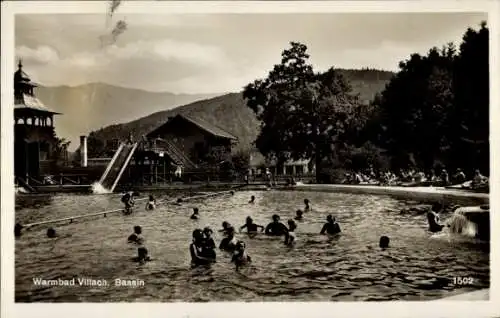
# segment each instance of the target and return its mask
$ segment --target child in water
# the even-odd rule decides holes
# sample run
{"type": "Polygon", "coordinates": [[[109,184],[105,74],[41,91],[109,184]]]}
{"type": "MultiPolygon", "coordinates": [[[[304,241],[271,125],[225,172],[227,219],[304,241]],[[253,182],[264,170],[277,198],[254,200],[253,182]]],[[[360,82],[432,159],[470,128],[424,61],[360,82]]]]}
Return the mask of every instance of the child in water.
{"type": "Polygon", "coordinates": [[[193,213],[190,218],[194,220],[200,219],[199,218],[199,211],[197,207],[196,207],[194,208],[193,209],[193,213]]]}
{"type": "Polygon", "coordinates": [[[125,207],[124,213],[126,214],[130,214],[132,213],[132,209],[135,203],[134,198],[134,192],[130,191],[128,192],[127,192],[122,196],[121,201],[124,203],[125,207]]]}
{"type": "Polygon", "coordinates": [[[134,226],[134,233],[133,233],[127,238],[128,243],[134,243],[140,245],[141,245],[144,243],[144,239],[142,236],[142,230],[141,226],[134,226]]]}
{"type": "Polygon", "coordinates": [[[259,227],[261,230],[262,233],[264,231],[264,227],[260,225],[253,223],[253,219],[249,216],[246,219],[246,224],[240,227],[240,233],[246,226],[248,234],[257,234],[259,227]]]}
{"type": "Polygon", "coordinates": [[[230,229],[232,229],[234,230],[233,226],[228,222],[227,221],[223,221],[222,224],[222,229],[217,232],[223,233],[224,236],[227,236],[230,229]]]}
{"type": "Polygon", "coordinates": [[[146,205],[146,210],[154,210],[156,206],[156,201],[154,197],[152,196],[154,195],[149,195],[149,199],[147,204],[146,205]]]}
{"type": "Polygon", "coordinates": [[[232,262],[236,264],[236,269],[237,271],[240,267],[245,265],[251,262],[251,257],[247,254],[245,250],[246,246],[244,242],[239,240],[236,244],[235,250],[233,254],[231,262],[232,262]]]}
{"type": "Polygon", "coordinates": [[[191,264],[193,266],[203,265],[207,265],[215,262],[215,255],[210,255],[205,251],[207,251],[204,245],[205,243],[205,239],[202,230],[198,229],[195,229],[192,234],[193,238],[193,242],[190,244],[191,264]]]}
{"type": "Polygon", "coordinates": [[[222,250],[229,251],[227,252],[232,252],[235,250],[237,241],[234,235],[235,233],[234,228],[232,227],[228,229],[227,233],[227,237],[224,238],[221,242],[219,248],[222,250]]]}
{"type": "Polygon", "coordinates": [[[149,255],[148,254],[148,250],[144,247],[139,247],[138,250],[138,256],[135,258],[134,259],[135,262],[140,262],[138,263],[143,264],[148,261],[151,261],[151,259],[149,255]]]}
{"type": "Polygon", "coordinates": [[[287,221],[289,226],[288,230],[288,234],[285,239],[285,245],[293,245],[295,242],[296,237],[295,232],[294,232],[297,227],[297,226],[294,220],[291,219],[287,221]]]}
{"type": "Polygon", "coordinates": [[[303,211],[299,209],[299,210],[296,211],[296,215],[295,220],[301,221],[302,219],[303,221],[303,211]]]}
{"type": "Polygon", "coordinates": [[[247,203],[251,204],[255,203],[255,197],[256,196],[252,195],[250,201],[247,203]]]}
{"type": "Polygon", "coordinates": [[[306,199],[304,199],[305,208],[304,206],[304,212],[308,212],[312,210],[311,209],[309,205],[309,201],[306,197],[306,199]]]}
{"type": "Polygon", "coordinates": [[[332,235],[340,233],[341,231],[340,227],[338,223],[336,223],[336,219],[330,215],[328,215],[326,219],[327,219],[327,223],[325,223],[320,233],[321,234],[325,234],[325,232],[328,234],[332,235]]]}

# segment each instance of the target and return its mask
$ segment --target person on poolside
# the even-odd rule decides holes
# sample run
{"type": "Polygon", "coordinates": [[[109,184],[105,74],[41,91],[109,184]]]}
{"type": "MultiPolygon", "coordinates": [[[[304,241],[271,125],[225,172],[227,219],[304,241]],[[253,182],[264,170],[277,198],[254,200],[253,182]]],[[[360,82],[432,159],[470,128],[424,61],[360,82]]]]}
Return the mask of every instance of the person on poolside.
{"type": "Polygon", "coordinates": [[[297,227],[297,226],[294,220],[290,219],[289,221],[288,219],[288,234],[285,238],[285,242],[284,243],[289,246],[294,244],[296,239],[295,230],[297,227]]]}
{"type": "Polygon", "coordinates": [[[255,197],[256,196],[252,195],[250,201],[247,203],[252,204],[256,203],[255,202],[255,197]]]}
{"type": "Polygon", "coordinates": [[[134,232],[127,238],[128,243],[134,243],[140,245],[141,245],[144,243],[144,239],[142,235],[142,230],[141,226],[134,226],[134,232]]]}
{"type": "Polygon", "coordinates": [[[446,169],[442,169],[441,173],[439,178],[440,178],[442,185],[442,186],[446,186],[450,184],[449,176],[447,171],[446,169]]]}
{"type": "Polygon", "coordinates": [[[324,234],[326,233],[330,235],[334,235],[340,233],[341,231],[339,224],[337,223],[335,218],[331,215],[328,215],[326,219],[327,221],[327,223],[325,223],[320,233],[320,234],[324,234]]]}
{"type": "Polygon", "coordinates": [[[196,207],[194,208],[193,209],[193,213],[190,218],[190,219],[195,220],[199,219],[199,211],[197,207],[196,207]]]}
{"type": "Polygon", "coordinates": [[[461,168],[457,168],[457,170],[454,176],[453,177],[454,184],[464,184],[462,183],[466,182],[466,176],[464,172],[463,172],[461,168]]]}
{"type": "Polygon", "coordinates": [[[257,234],[259,228],[262,230],[259,232],[263,232],[264,231],[264,227],[261,225],[260,225],[253,223],[253,220],[249,215],[246,219],[246,223],[240,227],[239,231],[241,232],[244,228],[248,228],[247,229],[248,234],[257,234]]]}
{"type": "Polygon", "coordinates": [[[476,169],[474,173],[474,176],[471,183],[471,187],[473,188],[477,188],[488,185],[488,178],[484,176],[481,174],[479,169],[476,169]]]}
{"type": "Polygon", "coordinates": [[[227,233],[227,237],[223,238],[219,246],[219,249],[230,252],[232,252],[235,250],[237,241],[234,235],[235,233],[234,228],[232,227],[228,229],[227,233]]]}
{"type": "Polygon", "coordinates": [[[146,205],[146,210],[154,210],[156,207],[156,201],[154,197],[152,196],[154,195],[149,195],[149,199],[147,204],[146,205]]]}
{"type": "Polygon", "coordinates": [[[288,234],[288,229],[284,224],[280,222],[280,217],[276,214],[275,213],[272,217],[273,221],[266,226],[265,233],[266,235],[275,236],[280,236],[284,235],[287,236],[288,234]]]}
{"type": "Polygon", "coordinates": [[[299,209],[299,210],[296,211],[296,215],[295,220],[301,221],[302,219],[303,221],[303,211],[299,209]]]}
{"type": "Polygon", "coordinates": [[[236,270],[237,270],[241,267],[248,264],[252,261],[250,256],[246,253],[246,244],[242,241],[238,241],[236,244],[234,252],[231,261],[233,264],[234,262],[236,266],[236,270]]]}
{"type": "Polygon", "coordinates": [[[192,266],[207,265],[211,264],[215,262],[215,257],[209,257],[204,253],[205,249],[204,244],[205,242],[203,233],[201,229],[195,229],[192,234],[193,240],[190,246],[191,264],[192,266]]]}
{"type": "Polygon", "coordinates": [[[308,198],[304,199],[304,203],[305,207],[304,208],[304,212],[308,212],[312,210],[311,209],[309,203],[310,203],[308,199],[306,199],[308,198]]]}
{"type": "Polygon", "coordinates": [[[228,236],[227,235],[231,228],[232,229],[234,230],[233,226],[228,222],[227,221],[223,221],[222,224],[222,229],[218,231],[221,233],[223,233],[224,236],[228,236]]]}

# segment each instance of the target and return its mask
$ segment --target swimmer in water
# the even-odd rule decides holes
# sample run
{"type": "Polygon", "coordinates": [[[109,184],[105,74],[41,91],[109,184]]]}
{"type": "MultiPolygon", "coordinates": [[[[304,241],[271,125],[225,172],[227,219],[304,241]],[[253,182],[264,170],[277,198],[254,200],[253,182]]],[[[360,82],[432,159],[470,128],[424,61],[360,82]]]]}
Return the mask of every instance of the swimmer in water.
{"type": "Polygon", "coordinates": [[[58,237],[57,236],[55,229],[54,230],[51,226],[51,228],[48,228],[47,233],[47,237],[52,238],[58,237]]]}
{"type": "Polygon", "coordinates": [[[295,230],[297,227],[297,226],[294,220],[291,219],[287,221],[289,226],[288,230],[288,234],[285,239],[285,245],[289,245],[289,246],[294,244],[296,239],[295,230]]]}
{"type": "Polygon", "coordinates": [[[295,220],[301,221],[302,219],[303,221],[303,211],[299,209],[299,210],[296,211],[296,215],[295,220]]]}
{"type": "Polygon", "coordinates": [[[147,204],[146,205],[146,210],[154,210],[156,207],[156,201],[154,197],[152,196],[154,195],[149,195],[149,199],[147,204]]]}
{"type": "Polygon", "coordinates": [[[234,230],[233,226],[229,223],[229,222],[226,221],[222,222],[222,229],[217,232],[223,233],[224,236],[227,236],[229,230],[232,229],[234,230]]]}
{"type": "Polygon", "coordinates": [[[383,249],[385,249],[389,247],[389,243],[390,241],[389,237],[386,236],[382,236],[380,239],[379,243],[379,247],[383,249]]]}
{"type": "Polygon", "coordinates": [[[220,244],[219,249],[224,250],[229,252],[233,252],[235,250],[237,241],[234,235],[235,233],[234,228],[232,227],[228,229],[227,233],[227,237],[223,238],[220,244]]]}
{"type": "Polygon", "coordinates": [[[311,209],[309,205],[309,201],[306,197],[306,199],[304,199],[305,208],[304,206],[304,212],[308,212],[312,210],[311,209]]]}
{"type": "Polygon", "coordinates": [[[284,224],[280,222],[280,218],[278,215],[274,214],[272,217],[273,221],[266,226],[265,233],[266,235],[277,236],[281,236],[283,235],[288,236],[288,229],[284,224]]]}
{"type": "Polygon", "coordinates": [[[249,215],[246,219],[246,224],[242,225],[239,230],[241,232],[246,226],[248,234],[257,234],[259,228],[262,230],[259,232],[263,232],[264,231],[264,227],[261,225],[260,225],[253,223],[253,220],[249,215]]]}
{"type": "Polygon", "coordinates": [[[205,227],[203,230],[204,239],[203,246],[203,254],[207,257],[215,259],[216,258],[216,254],[215,250],[216,246],[214,240],[211,236],[213,233],[212,229],[209,227],[205,227]]]}
{"type": "Polygon", "coordinates": [[[151,261],[151,259],[149,255],[148,254],[148,250],[144,247],[139,247],[138,250],[138,255],[135,259],[134,257],[134,261],[143,264],[148,261],[151,261]]]}
{"type": "Polygon", "coordinates": [[[142,235],[142,230],[141,226],[134,226],[134,232],[127,238],[128,243],[134,243],[140,245],[141,245],[144,243],[144,239],[142,235]]]}
{"type": "Polygon", "coordinates": [[[197,207],[196,207],[194,208],[193,209],[193,213],[190,218],[194,220],[200,219],[199,218],[199,211],[197,207]]]}
{"type": "Polygon", "coordinates": [[[328,234],[332,235],[340,233],[341,231],[339,224],[337,223],[335,218],[330,215],[328,215],[326,219],[327,219],[327,223],[325,223],[320,233],[321,234],[325,234],[325,232],[328,234]]]}
{"type": "Polygon", "coordinates": [[[207,265],[215,262],[215,257],[210,257],[205,254],[204,241],[204,236],[202,230],[198,229],[195,229],[192,234],[193,238],[193,242],[190,245],[191,265],[194,266],[203,265],[207,265]]]}
{"type": "Polygon", "coordinates": [[[235,250],[233,254],[231,262],[235,263],[236,267],[236,271],[237,270],[241,267],[250,263],[251,263],[251,257],[247,254],[245,250],[246,246],[244,242],[239,240],[236,244],[235,250]]]}
{"type": "Polygon", "coordinates": [[[250,201],[247,203],[251,204],[255,203],[255,197],[256,196],[252,195],[250,201]]]}
{"type": "Polygon", "coordinates": [[[435,212],[434,209],[427,213],[427,218],[429,226],[429,231],[433,233],[439,232],[443,230],[444,225],[440,224],[439,223],[439,217],[436,211],[435,212]]]}
{"type": "Polygon", "coordinates": [[[22,235],[22,231],[24,227],[19,223],[17,223],[16,222],[14,231],[15,237],[20,237],[22,235]]]}
{"type": "Polygon", "coordinates": [[[134,198],[134,192],[130,191],[128,191],[122,196],[121,200],[124,204],[125,206],[124,213],[126,214],[130,214],[132,213],[132,209],[135,203],[134,198]]]}

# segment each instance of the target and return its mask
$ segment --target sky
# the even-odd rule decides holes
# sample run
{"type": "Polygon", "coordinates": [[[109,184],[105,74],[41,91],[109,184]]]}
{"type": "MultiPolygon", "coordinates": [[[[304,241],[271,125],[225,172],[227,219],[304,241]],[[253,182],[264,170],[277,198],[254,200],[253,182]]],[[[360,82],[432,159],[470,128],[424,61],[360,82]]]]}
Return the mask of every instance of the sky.
{"type": "Polygon", "coordinates": [[[333,66],[343,68],[372,68],[397,71],[399,62],[406,59],[414,52],[424,54],[433,46],[441,47],[449,42],[460,43],[462,35],[468,27],[476,28],[482,20],[487,20],[486,13],[337,13],[309,14],[160,14],[141,14],[115,15],[111,21],[105,14],[45,14],[17,15],[15,21],[15,43],[16,57],[23,59],[24,68],[34,81],[47,86],[67,85],[72,86],[93,82],[99,82],[151,91],[166,91],[174,93],[220,93],[240,91],[242,87],[256,79],[265,77],[274,64],[280,63],[282,51],[288,47],[290,41],[298,41],[307,45],[311,63],[317,72],[333,66]],[[112,26],[119,20],[126,20],[127,28],[112,44],[102,45],[101,37],[110,33],[112,26]]]}

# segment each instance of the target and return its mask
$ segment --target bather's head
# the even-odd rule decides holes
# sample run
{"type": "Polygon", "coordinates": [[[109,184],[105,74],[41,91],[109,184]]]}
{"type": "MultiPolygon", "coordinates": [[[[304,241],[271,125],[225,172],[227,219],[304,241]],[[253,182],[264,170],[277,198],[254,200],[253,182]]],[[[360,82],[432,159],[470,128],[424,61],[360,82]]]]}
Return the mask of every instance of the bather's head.
{"type": "Polygon", "coordinates": [[[389,237],[385,236],[381,236],[379,243],[380,248],[384,249],[389,247],[390,240],[389,237]]]}
{"type": "Polygon", "coordinates": [[[142,232],[142,230],[141,226],[134,226],[134,233],[139,234],[143,233],[142,232]]]}

